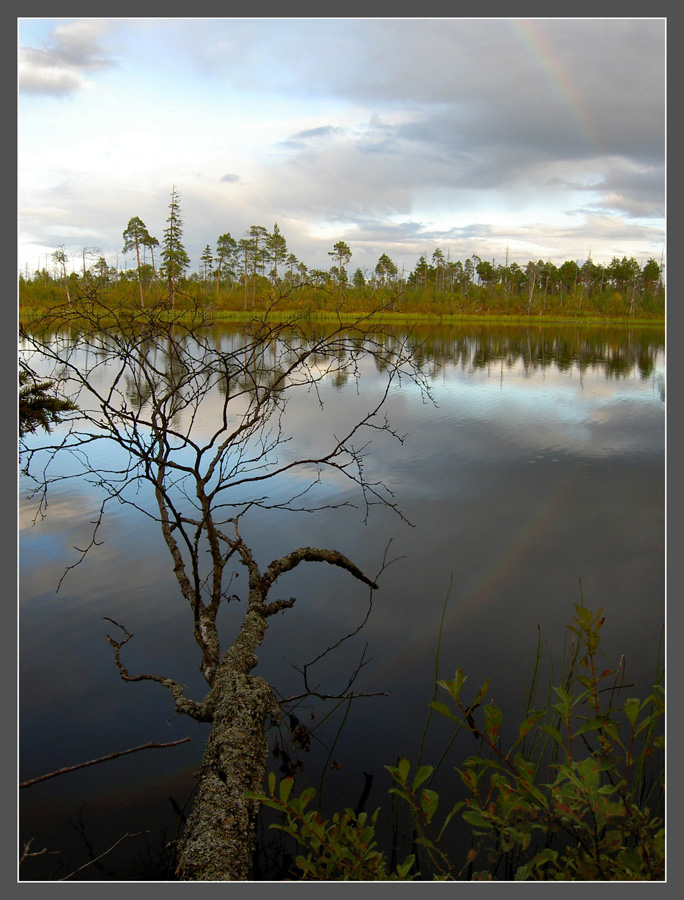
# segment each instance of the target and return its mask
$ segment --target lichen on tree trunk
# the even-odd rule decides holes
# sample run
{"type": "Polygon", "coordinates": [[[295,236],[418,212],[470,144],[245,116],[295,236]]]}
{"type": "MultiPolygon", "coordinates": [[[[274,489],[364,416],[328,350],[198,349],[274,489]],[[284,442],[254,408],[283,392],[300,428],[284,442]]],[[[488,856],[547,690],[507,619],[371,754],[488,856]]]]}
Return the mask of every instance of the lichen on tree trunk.
{"type": "Polygon", "coordinates": [[[267,754],[265,727],[267,716],[279,718],[280,709],[268,684],[261,677],[232,672],[224,659],[212,691],[216,698],[213,726],[205,749],[193,811],[190,816],[179,849],[178,875],[184,880],[247,880],[251,876],[258,802],[243,798],[246,791],[261,791],[263,787],[267,754]]]}

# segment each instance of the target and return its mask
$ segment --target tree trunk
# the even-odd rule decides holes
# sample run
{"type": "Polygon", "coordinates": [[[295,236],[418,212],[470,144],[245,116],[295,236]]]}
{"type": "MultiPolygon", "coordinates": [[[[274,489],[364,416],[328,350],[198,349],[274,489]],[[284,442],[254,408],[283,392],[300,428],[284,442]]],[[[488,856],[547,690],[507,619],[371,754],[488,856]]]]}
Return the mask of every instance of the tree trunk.
{"type": "Polygon", "coordinates": [[[224,660],[217,674],[211,694],[216,697],[212,730],[207,743],[199,776],[199,787],[179,850],[178,873],[183,880],[194,881],[246,880],[250,878],[255,844],[255,829],[259,806],[256,801],[243,799],[246,791],[263,791],[267,753],[265,725],[268,714],[279,719],[280,709],[268,684],[260,677],[238,673],[224,660]]]}

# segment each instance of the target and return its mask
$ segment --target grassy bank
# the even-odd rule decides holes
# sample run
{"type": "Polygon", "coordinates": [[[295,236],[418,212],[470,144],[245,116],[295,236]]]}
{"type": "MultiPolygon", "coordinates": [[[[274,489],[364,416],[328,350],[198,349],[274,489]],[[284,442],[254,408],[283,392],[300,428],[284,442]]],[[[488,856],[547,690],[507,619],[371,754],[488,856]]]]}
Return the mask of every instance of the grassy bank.
{"type": "MultiPolygon", "coordinates": [[[[482,313],[442,314],[423,312],[406,308],[401,311],[382,311],[366,310],[344,311],[277,307],[268,311],[269,320],[282,322],[294,319],[315,322],[330,322],[355,323],[365,319],[370,323],[387,324],[436,324],[445,325],[504,324],[533,326],[544,325],[620,326],[664,328],[665,317],[600,316],[595,314],[582,315],[578,312],[569,315],[549,314],[526,315],[498,312],[482,313]]],[[[245,323],[264,316],[266,312],[264,307],[244,310],[209,308],[203,310],[210,321],[220,323],[245,323]]],[[[22,304],[19,310],[19,322],[24,325],[34,323],[53,318],[56,311],[54,306],[22,304]]],[[[162,310],[161,317],[187,324],[195,320],[196,312],[192,309],[162,310]]],[[[140,311],[139,307],[131,306],[131,315],[137,315],[140,311]]],[[[75,303],[73,318],[77,319],[75,303]]],[[[113,317],[110,324],[115,324],[113,317]]]]}

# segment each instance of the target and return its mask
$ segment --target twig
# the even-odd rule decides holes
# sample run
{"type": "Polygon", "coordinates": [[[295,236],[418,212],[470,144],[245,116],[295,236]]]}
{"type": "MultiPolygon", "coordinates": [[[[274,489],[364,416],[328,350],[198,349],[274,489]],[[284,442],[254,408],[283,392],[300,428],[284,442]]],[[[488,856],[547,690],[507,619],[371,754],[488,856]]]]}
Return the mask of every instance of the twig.
{"type": "Polygon", "coordinates": [[[75,765],[59,769],[19,784],[19,788],[25,788],[37,783],[59,775],[100,763],[146,749],[159,748],[157,749],[172,747],[189,741],[192,739],[188,736],[175,742],[163,743],[152,742],[122,751],[117,752],[92,760],[75,765]]]}
{"type": "Polygon", "coordinates": [[[30,848],[34,839],[31,838],[24,844],[22,853],[19,862],[20,867],[27,859],[48,854],[51,855],[59,855],[59,851],[55,851],[44,848],[39,851],[31,851],[30,848]]]}
{"type": "Polygon", "coordinates": [[[66,881],[74,875],[100,860],[114,849],[127,838],[139,836],[146,834],[149,834],[149,831],[142,831],[131,834],[127,833],[120,838],[109,848],[97,857],[86,863],[63,878],[59,879],[61,881],[66,881]]]}

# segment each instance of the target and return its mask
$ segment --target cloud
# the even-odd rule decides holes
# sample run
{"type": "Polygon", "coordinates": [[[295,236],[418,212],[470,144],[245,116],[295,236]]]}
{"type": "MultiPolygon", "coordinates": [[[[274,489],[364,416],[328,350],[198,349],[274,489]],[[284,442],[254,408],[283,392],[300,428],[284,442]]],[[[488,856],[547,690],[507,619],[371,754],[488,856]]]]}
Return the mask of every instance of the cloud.
{"type": "Polygon", "coordinates": [[[25,93],[63,95],[82,89],[89,84],[86,75],[99,70],[115,67],[117,63],[105,54],[97,42],[97,38],[110,28],[109,24],[102,20],[77,21],[56,27],[52,33],[46,48],[21,47],[19,51],[19,90],[25,93]]]}
{"type": "Polygon", "coordinates": [[[125,47],[106,106],[82,91],[53,123],[43,123],[32,104],[24,104],[22,199],[23,225],[38,249],[68,242],[64,226],[93,228],[84,243],[118,248],[123,225],[135,212],[161,237],[171,183],[181,189],[188,251],[193,259],[226,230],[239,239],[252,223],[279,224],[293,252],[308,265],[326,267],[333,242],[344,238],[354,249],[353,265],[374,266],[382,251],[408,266],[439,245],[454,258],[503,256],[510,243],[512,258],[583,258],[605,238],[605,256],[659,251],[663,236],[664,174],[664,24],[662,20],[541,19],[536,21],[456,19],[312,19],[120,20],[59,23],[44,43],[22,50],[23,90],[72,94],[115,62],[102,46],[125,47]],[[208,123],[206,128],[186,128],[183,141],[168,142],[168,120],[208,123]],[[40,214],[40,209],[68,211],[68,220],[40,214]],[[78,127],[82,120],[90,123],[87,140],[78,127]]]}
{"type": "Polygon", "coordinates": [[[589,205],[598,209],[622,212],[633,218],[659,218],[664,216],[665,180],[664,166],[643,166],[626,159],[617,159],[608,161],[603,179],[594,186],[597,196],[597,200],[589,205]]]}
{"type": "Polygon", "coordinates": [[[307,129],[299,132],[292,137],[292,140],[304,140],[312,138],[326,137],[335,134],[340,134],[343,130],[330,125],[323,126],[307,129]]]}
{"type": "Polygon", "coordinates": [[[316,141],[345,133],[344,129],[330,125],[323,125],[299,131],[284,141],[280,142],[279,146],[284,149],[297,150],[303,148],[311,141],[316,141]]]}

